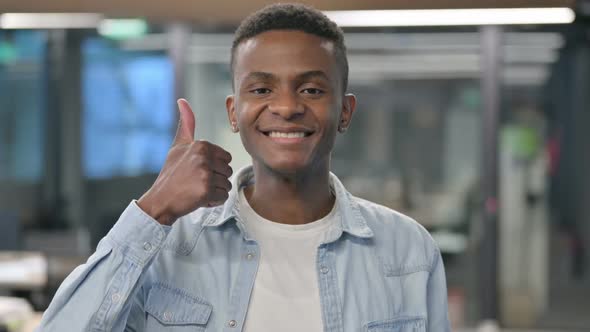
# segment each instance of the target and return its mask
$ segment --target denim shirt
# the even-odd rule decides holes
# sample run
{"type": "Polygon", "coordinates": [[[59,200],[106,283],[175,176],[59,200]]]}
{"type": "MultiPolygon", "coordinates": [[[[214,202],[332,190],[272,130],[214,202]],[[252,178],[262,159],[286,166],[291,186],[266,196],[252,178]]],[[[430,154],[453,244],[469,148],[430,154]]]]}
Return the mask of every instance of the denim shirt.
{"type": "MultiPolygon", "coordinates": [[[[252,167],[245,167],[232,178],[233,187],[224,205],[212,208],[201,208],[181,218],[171,227],[162,226],[144,212],[132,201],[86,263],[76,268],[62,284],[44,315],[38,331],[241,331],[247,312],[249,300],[258,268],[260,247],[249,235],[238,210],[238,190],[253,180],[252,167]]],[[[324,332],[365,331],[381,332],[388,331],[406,332],[410,331],[449,332],[446,283],[443,264],[439,250],[426,230],[412,219],[390,209],[353,196],[347,191],[335,175],[331,173],[330,181],[338,203],[339,225],[332,228],[326,241],[318,247],[316,263],[324,332]]],[[[279,332],[281,327],[272,327],[279,332]]]]}

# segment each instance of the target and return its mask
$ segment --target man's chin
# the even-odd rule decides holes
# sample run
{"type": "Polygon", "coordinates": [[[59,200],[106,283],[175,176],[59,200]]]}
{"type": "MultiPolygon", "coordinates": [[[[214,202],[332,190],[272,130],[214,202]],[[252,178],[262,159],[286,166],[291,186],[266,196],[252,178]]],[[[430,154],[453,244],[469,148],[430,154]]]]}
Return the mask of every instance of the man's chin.
{"type": "Polygon", "coordinates": [[[274,161],[265,162],[263,163],[265,168],[269,170],[273,173],[287,177],[295,176],[295,175],[308,173],[312,168],[310,164],[306,162],[298,160],[272,160],[274,161]]]}

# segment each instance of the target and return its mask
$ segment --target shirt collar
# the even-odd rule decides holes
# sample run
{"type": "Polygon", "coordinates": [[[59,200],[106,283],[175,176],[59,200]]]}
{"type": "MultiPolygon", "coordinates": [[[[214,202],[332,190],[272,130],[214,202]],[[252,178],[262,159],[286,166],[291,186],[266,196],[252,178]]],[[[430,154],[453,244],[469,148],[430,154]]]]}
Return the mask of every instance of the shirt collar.
{"type": "MultiPolygon", "coordinates": [[[[366,220],[362,215],[357,202],[340,181],[335,174],[330,173],[330,182],[336,198],[340,217],[340,228],[342,232],[346,232],[357,237],[366,238],[373,237],[374,234],[367,224],[366,220]]],[[[229,197],[223,205],[214,209],[204,222],[204,226],[215,227],[220,226],[230,220],[239,220],[238,199],[240,189],[250,184],[254,181],[253,166],[246,166],[238,171],[232,178],[232,188],[229,193],[229,197]]]]}

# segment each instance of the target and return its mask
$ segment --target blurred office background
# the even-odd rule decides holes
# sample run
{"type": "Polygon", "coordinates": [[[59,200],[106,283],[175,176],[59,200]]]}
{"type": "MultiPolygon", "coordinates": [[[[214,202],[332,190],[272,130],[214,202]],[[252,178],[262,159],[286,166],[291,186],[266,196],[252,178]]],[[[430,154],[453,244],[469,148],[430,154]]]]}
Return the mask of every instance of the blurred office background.
{"type": "MultiPolygon", "coordinates": [[[[333,169],[352,193],[409,214],[430,230],[441,248],[447,271],[450,313],[455,331],[473,328],[490,319],[511,330],[590,331],[590,0],[502,1],[365,0],[351,1],[318,0],[305,2],[325,11],[344,27],[350,65],[350,89],[360,101],[351,129],[339,138],[333,156],[333,169]],[[471,22],[462,22],[460,16],[441,22],[450,12],[351,12],[355,10],[386,10],[488,8],[509,8],[508,12],[471,12],[471,22]],[[546,11],[520,12],[518,8],[532,8],[546,11]]],[[[242,17],[270,2],[258,0],[235,2],[136,1],[130,0],[87,2],[60,0],[33,3],[0,0],[0,296],[21,298],[20,306],[42,313],[65,276],[89,256],[129,202],[148,190],[164,161],[176,127],[176,98],[185,97],[191,102],[197,116],[197,138],[209,140],[232,152],[234,170],[250,162],[237,136],[229,131],[223,99],[231,92],[228,62],[233,31],[242,17]]],[[[15,309],[16,301],[5,306],[15,309]]]]}

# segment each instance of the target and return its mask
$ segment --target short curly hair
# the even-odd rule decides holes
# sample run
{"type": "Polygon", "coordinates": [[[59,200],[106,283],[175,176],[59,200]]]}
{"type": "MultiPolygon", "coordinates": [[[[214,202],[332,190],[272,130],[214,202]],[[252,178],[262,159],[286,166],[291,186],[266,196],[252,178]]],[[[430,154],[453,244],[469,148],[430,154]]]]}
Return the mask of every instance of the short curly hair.
{"type": "Polygon", "coordinates": [[[235,32],[231,50],[230,68],[233,78],[235,55],[237,48],[242,42],[264,32],[275,30],[296,30],[315,35],[333,42],[334,46],[334,56],[341,70],[343,81],[343,90],[346,91],[348,83],[348,72],[349,70],[343,33],[336,23],[329,19],[325,14],[314,8],[301,4],[292,4],[280,3],[267,6],[255,12],[243,20],[235,32]]]}

